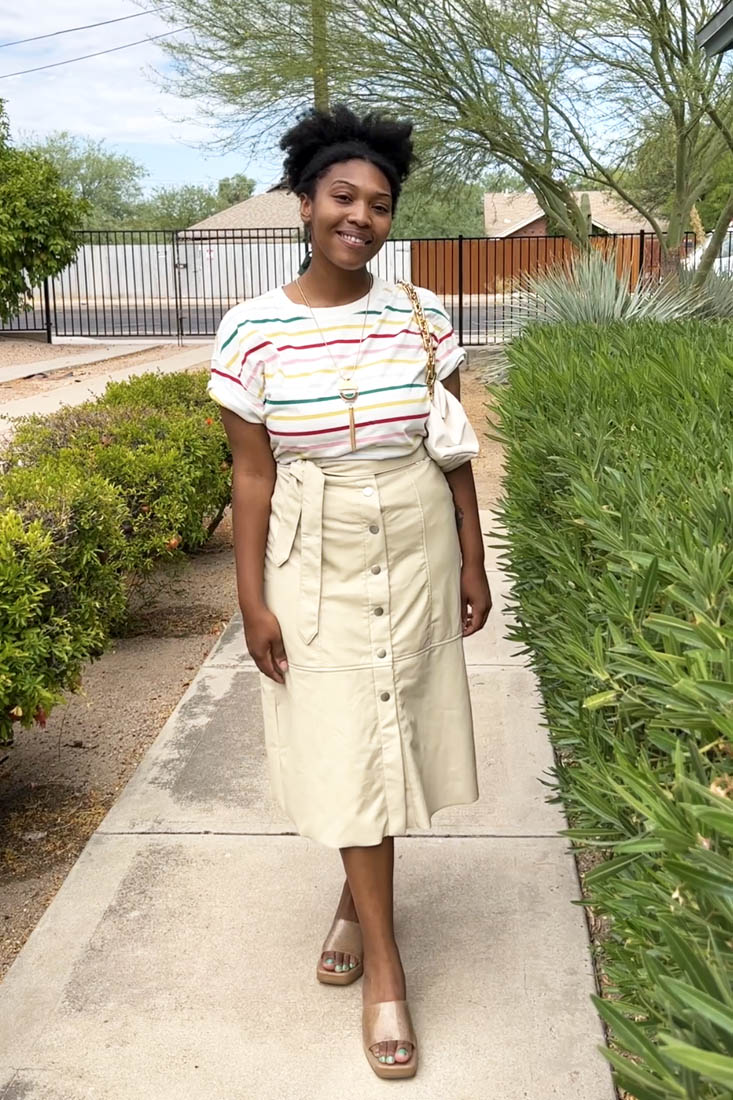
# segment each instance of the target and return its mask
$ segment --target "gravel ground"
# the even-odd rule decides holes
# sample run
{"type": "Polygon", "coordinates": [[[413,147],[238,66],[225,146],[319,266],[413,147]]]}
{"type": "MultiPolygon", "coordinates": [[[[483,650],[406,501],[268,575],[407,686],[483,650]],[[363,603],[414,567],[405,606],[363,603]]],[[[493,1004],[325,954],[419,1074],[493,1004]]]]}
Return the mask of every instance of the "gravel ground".
{"type": "MultiPolygon", "coordinates": [[[[105,375],[124,368],[128,365],[159,361],[180,353],[182,349],[175,345],[160,345],[124,355],[124,348],[118,348],[122,354],[118,357],[80,366],[71,366],[67,369],[59,368],[48,374],[36,374],[31,377],[0,383],[0,406],[6,402],[52,391],[68,384],[70,380],[79,381],[99,375],[105,375]]],[[[202,344],[202,363],[208,362],[209,354],[209,344],[202,344]]],[[[90,350],[103,350],[105,346],[99,345],[90,350]]],[[[81,350],[79,346],[74,346],[74,352],[81,350]]],[[[31,363],[28,370],[32,370],[31,363]]]]}
{"type": "MultiPolygon", "coordinates": [[[[15,747],[0,751],[0,820],[4,821],[0,848],[0,978],[5,973],[47,907],[87,841],[117,797],[191,681],[237,606],[231,523],[229,512],[201,552],[183,562],[179,569],[157,569],[136,592],[129,634],[84,670],[82,691],[52,711],[46,726],[17,732],[15,747]]],[[[483,445],[474,469],[480,508],[493,506],[499,493],[502,464],[502,448],[484,435],[491,410],[478,364],[462,374],[462,401],[483,445]]]]}
{"type": "Polygon", "coordinates": [[[32,339],[16,339],[0,335],[0,366],[10,366],[16,364],[33,363],[79,353],[81,351],[106,351],[111,346],[104,344],[88,344],[84,345],[64,344],[49,344],[43,341],[32,339]]]}

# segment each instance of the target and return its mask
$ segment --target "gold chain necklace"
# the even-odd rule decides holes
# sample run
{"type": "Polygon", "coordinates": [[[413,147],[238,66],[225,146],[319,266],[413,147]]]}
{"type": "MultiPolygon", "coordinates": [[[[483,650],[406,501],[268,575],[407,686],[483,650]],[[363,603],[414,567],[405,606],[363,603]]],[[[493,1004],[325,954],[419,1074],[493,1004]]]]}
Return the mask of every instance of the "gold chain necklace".
{"type": "Polygon", "coordinates": [[[359,395],[359,390],[354,381],[353,376],[361,361],[366,324],[369,313],[369,302],[374,280],[370,272],[370,285],[368,293],[357,357],[353,367],[349,369],[337,367],[335,360],[314,312],[301,286],[299,277],[296,277],[296,284],[318,330],[323,344],[339,377],[339,395],[348,407],[349,421],[350,447],[351,451],[356,451],[356,441],[354,411],[354,406],[359,395]]]}

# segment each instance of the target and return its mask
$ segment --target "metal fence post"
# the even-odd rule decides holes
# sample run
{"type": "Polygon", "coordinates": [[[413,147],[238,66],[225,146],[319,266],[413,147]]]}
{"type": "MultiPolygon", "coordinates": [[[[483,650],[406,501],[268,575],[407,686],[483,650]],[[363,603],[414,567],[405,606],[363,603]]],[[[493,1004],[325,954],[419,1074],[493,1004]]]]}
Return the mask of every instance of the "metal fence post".
{"type": "Polygon", "coordinates": [[[172,233],[172,246],[175,306],[177,339],[178,345],[181,346],[183,342],[183,314],[182,299],[180,283],[180,265],[178,243],[178,233],[175,229],[172,233]]]}
{"type": "Polygon", "coordinates": [[[43,287],[44,305],[46,338],[48,344],[52,344],[53,340],[53,329],[52,325],[50,301],[49,284],[49,278],[45,277],[43,287]]]}
{"type": "Polygon", "coordinates": [[[463,289],[463,243],[464,239],[462,234],[459,234],[458,241],[458,293],[459,299],[458,322],[458,339],[459,345],[463,346],[463,330],[464,312],[463,289]]]}

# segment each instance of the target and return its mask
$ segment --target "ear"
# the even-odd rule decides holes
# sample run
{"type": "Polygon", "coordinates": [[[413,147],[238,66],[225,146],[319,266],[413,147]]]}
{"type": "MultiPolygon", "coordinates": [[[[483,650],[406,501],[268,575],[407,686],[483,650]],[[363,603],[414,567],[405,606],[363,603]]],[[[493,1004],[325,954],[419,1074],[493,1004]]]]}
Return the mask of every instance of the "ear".
{"type": "Polygon", "coordinates": [[[299,196],[300,202],[300,217],[304,224],[310,224],[312,215],[312,201],[306,194],[302,194],[299,196]]]}

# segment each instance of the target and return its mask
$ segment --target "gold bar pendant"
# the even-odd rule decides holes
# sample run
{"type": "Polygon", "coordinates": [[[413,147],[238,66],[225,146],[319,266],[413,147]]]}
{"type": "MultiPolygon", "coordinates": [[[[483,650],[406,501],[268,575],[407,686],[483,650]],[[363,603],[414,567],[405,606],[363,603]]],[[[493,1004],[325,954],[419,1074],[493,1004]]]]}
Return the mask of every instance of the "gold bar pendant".
{"type": "Polygon", "coordinates": [[[350,447],[351,451],[356,451],[355,421],[354,418],[354,410],[353,405],[349,405],[349,420],[350,442],[350,447]]]}

